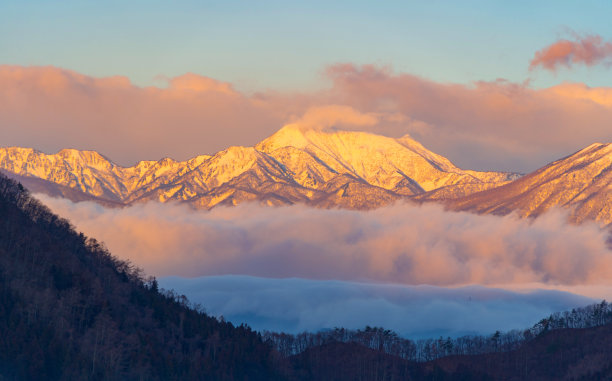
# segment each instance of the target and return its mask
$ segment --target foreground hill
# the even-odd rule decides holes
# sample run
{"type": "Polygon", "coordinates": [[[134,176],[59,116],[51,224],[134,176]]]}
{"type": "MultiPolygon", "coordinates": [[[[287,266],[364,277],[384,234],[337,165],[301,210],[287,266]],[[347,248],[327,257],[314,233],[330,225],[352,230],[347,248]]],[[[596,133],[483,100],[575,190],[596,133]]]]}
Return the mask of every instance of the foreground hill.
{"type": "Polygon", "coordinates": [[[245,327],[236,327],[188,307],[186,298],[170,293],[160,293],[154,280],[144,280],[136,268],[111,256],[99,243],[75,232],[67,221],[57,217],[29,196],[22,186],[0,175],[0,301],[0,380],[96,380],[101,379],[146,380],[265,380],[277,378],[271,363],[272,350],[262,342],[258,334],[245,327]]]}
{"type": "Polygon", "coordinates": [[[571,219],[575,222],[582,222],[586,220],[593,220],[608,224],[612,223],[612,143],[604,144],[596,143],[562,159],[556,161],[538,170],[512,182],[496,188],[471,194],[465,197],[451,200],[446,203],[450,209],[457,210],[473,211],[478,213],[504,215],[515,211],[525,217],[538,216],[553,207],[563,207],[569,209],[571,219]]]}
{"type": "Polygon", "coordinates": [[[410,361],[353,343],[333,342],[314,347],[290,358],[296,379],[303,380],[416,380],[459,381],[553,381],[572,380],[577,381],[612,380],[612,325],[583,329],[566,329],[547,332],[513,351],[475,355],[449,356],[425,363],[417,363],[410,361]]]}
{"type": "MultiPolygon", "coordinates": [[[[399,380],[591,380],[612,378],[612,308],[604,302],[578,311],[554,315],[538,323],[537,329],[516,333],[453,340],[447,339],[429,340],[415,346],[382,329],[366,330],[361,342],[328,341],[313,345],[307,334],[300,335],[296,340],[307,343],[303,351],[292,354],[298,347],[290,346],[286,356],[245,326],[237,327],[208,316],[198,308],[192,308],[184,297],[168,292],[160,292],[154,279],[144,279],[138,269],[113,257],[99,243],[74,231],[68,222],[51,213],[29,195],[20,184],[0,176],[0,332],[0,380],[100,380],[104,379],[147,380],[399,380]],[[431,360],[422,363],[411,359],[431,360]]],[[[286,343],[285,334],[276,336],[286,343]]]]}
{"type": "Polygon", "coordinates": [[[468,373],[485,376],[481,379],[500,380],[540,380],[544,381],[563,380],[612,380],[612,325],[608,324],[604,326],[582,329],[564,329],[547,332],[517,350],[506,353],[495,353],[473,356],[452,356],[440,359],[429,364],[429,368],[439,373],[450,375],[468,373]]]}
{"type": "Polygon", "coordinates": [[[517,177],[515,174],[464,170],[456,167],[447,159],[428,150],[408,136],[397,139],[361,132],[304,130],[296,125],[288,125],[254,147],[232,147],[210,156],[202,155],[180,163],[168,158],[157,161],[142,161],[131,167],[122,167],[96,152],[65,149],[51,156],[32,149],[15,147],[0,148],[0,169],[12,175],[43,180],[35,184],[40,191],[52,194],[61,194],[77,201],[93,197],[98,201],[125,204],[152,200],[185,202],[199,208],[210,208],[216,205],[233,205],[246,201],[257,201],[271,205],[302,203],[323,207],[336,206],[357,209],[375,208],[409,196],[444,187],[456,186],[461,195],[497,186],[517,177]],[[66,188],[74,189],[72,193],[66,192],[66,188]]]}
{"type": "Polygon", "coordinates": [[[294,336],[283,334],[266,333],[277,349],[288,357],[296,377],[303,379],[353,380],[357,379],[378,380],[538,380],[544,381],[571,380],[608,380],[612,378],[612,306],[603,301],[597,304],[553,314],[537,323],[532,328],[521,331],[497,332],[489,336],[466,336],[453,339],[449,338],[429,339],[414,341],[400,337],[388,330],[372,327],[357,331],[341,329],[313,334],[301,334],[294,336]]]}

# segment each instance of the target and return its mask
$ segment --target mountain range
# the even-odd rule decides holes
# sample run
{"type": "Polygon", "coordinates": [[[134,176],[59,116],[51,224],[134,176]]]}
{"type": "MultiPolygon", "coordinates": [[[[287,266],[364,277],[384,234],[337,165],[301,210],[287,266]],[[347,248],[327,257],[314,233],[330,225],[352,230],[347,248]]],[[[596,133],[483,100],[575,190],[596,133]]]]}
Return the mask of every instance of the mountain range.
{"type": "Polygon", "coordinates": [[[514,181],[487,191],[474,193],[461,198],[450,200],[446,203],[451,209],[472,211],[485,214],[498,214],[502,215],[515,212],[524,217],[536,217],[554,206],[569,208],[571,221],[579,223],[588,220],[593,220],[608,224],[612,223],[612,144],[595,143],[569,156],[553,162],[548,165],[514,181]]]}
{"type": "Polygon", "coordinates": [[[119,166],[98,152],[65,149],[51,155],[29,148],[12,147],[0,148],[0,170],[23,183],[30,190],[68,198],[74,201],[95,201],[112,207],[150,201],[186,203],[196,208],[209,209],[218,205],[234,205],[247,201],[256,201],[268,205],[288,205],[298,203],[319,207],[338,207],[352,209],[372,209],[402,200],[443,202],[449,209],[473,211],[479,213],[505,214],[516,211],[522,216],[536,216],[554,206],[569,207],[572,221],[579,222],[592,219],[608,224],[612,223],[612,195],[610,191],[612,144],[594,144],[576,153],[524,176],[516,173],[475,171],[460,169],[445,157],[432,152],[407,135],[397,139],[364,132],[304,129],[297,125],[287,125],[271,136],[252,147],[230,147],[213,155],[201,155],[182,162],[167,158],[156,161],[141,161],[130,167],[119,166]]]}

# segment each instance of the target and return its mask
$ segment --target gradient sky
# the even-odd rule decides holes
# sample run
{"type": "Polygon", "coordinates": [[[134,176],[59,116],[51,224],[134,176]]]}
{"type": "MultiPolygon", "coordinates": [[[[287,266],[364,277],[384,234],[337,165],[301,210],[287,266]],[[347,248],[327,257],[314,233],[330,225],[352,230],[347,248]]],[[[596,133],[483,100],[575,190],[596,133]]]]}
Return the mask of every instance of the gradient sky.
{"type": "Polygon", "coordinates": [[[582,82],[590,86],[612,86],[612,78],[605,67],[562,69],[555,74],[542,70],[528,71],[529,62],[536,51],[573,31],[582,34],[598,34],[607,39],[612,38],[611,3],[606,1],[508,1],[502,2],[480,1],[376,2],[366,1],[306,2],[266,1],[172,1],[5,1],[0,2],[0,63],[19,65],[53,65],[97,77],[117,75],[127,76],[137,85],[159,85],[158,76],[172,77],[190,72],[233,83],[238,90],[287,89],[311,90],[325,85],[320,73],[326,65],[341,62],[364,64],[390,65],[397,71],[418,75],[439,82],[465,83],[504,78],[516,83],[530,79],[533,87],[547,87],[563,81],[582,82]]]}
{"type": "Polygon", "coordinates": [[[384,2],[344,1],[299,3],[295,2],[109,1],[1,1],[0,14],[0,144],[30,147],[52,154],[65,147],[97,150],[121,165],[131,165],[141,159],[156,160],[168,156],[180,160],[204,153],[212,154],[231,145],[253,145],[315,108],[342,105],[377,118],[378,124],[360,129],[397,138],[407,133],[433,151],[449,158],[461,168],[529,172],[596,142],[612,142],[612,78],[609,71],[612,66],[612,2],[501,2],[477,1],[384,2]]]}
{"type": "MultiPolygon", "coordinates": [[[[63,148],[94,149],[122,165],[169,156],[181,160],[200,154],[212,154],[231,145],[253,145],[289,123],[301,123],[315,114],[320,130],[347,119],[376,121],[342,126],[397,137],[408,133],[431,150],[445,156],[462,168],[528,172],[598,141],[612,142],[612,22],[612,1],[308,1],[48,1],[0,0],[0,146],[32,147],[51,154],[63,148]]],[[[369,212],[310,209],[301,206],[275,209],[249,205],[197,213],[180,205],[151,203],[118,209],[41,197],[52,209],[75,223],[79,230],[106,243],[115,255],[132,260],[151,274],[189,276],[241,274],[274,278],[297,277],[326,280],[390,282],[454,287],[469,284],[523,288],[535,283],[550,288],[605,287],[590,296],[611,296],[612,253],[604,241],[608,234],[594,224],[568,225],[564,213],[555,211],[533,221],[447,212],[437,206],[414,207],[406,205],[369,212]]],[[[453,316],[453,308],[432,316],[453,316]]]]}

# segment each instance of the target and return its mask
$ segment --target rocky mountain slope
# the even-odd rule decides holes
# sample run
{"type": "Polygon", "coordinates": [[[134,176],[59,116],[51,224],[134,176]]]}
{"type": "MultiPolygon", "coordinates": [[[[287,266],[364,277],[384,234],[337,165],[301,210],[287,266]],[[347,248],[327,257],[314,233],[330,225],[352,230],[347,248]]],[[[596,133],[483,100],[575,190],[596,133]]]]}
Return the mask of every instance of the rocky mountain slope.
{"type": "Polygon", "coordinates": [[[198,208],[209,208],[219,205],[233,205],[246,201],[257,201],[271,205],[302,203],[323,207],[340,207],[358,209],[379,207],[400,199],[443,188],[462,195],[500,185],[518,177],[517,174],[463,170],[455,166],[447,159],[428,150],[408,136],[397,139],[361,132],[304,130],[296,125],[289,125],[253,147],[231,147],[212,156],[203,155],[181,162],[167,158],[157,161],[142,161],[131,167],[120,166],[96,152],[65,149],[52,156],[29,148],[8,147],[0,149],[0,169],[9,175],[44,180],[36,182],[39,191],[71,198],[78,201],[92,197],[99,201],[124,204],[154,200],[162,202],[173,201],[186,202],[198,208]],[[66,192],[67,187],[77,192],[66,192]]]}
{"type": "Polygon", "coordinates": [[[479,213],[503,215],[515,211],[522,216],[537,216],[553,207],[564,207],[570,209],[570,218],[575,222],[594,220],[607,224],[612,223],[612,143],[605,144],[595,143],[565,158],[556,161],[511,183],[492,189],[475,193],[457,199],[446,201],[450,209],[472,211],[479,213]]]}
{"type": "Polygon", "coordinates": [[[555,206],[569,208],[572,221],[596,220],[606,224],[612,224],[612,201],[611,182],[612,144],[595,144],[522,177],[513,173],[471,171],[458,168],[447,159],[428,150],[408,136],[397,139],[361,132],[305,130],[296,125],[288,125],[253,147],[230,147],[211,156],[201,155],[182,162],[166,158],[156,161],[142,161],[131,167],[122,167],[96,152],[65,149],[50,155],[28,148],[0,148],[0,171],[21,182],[34,191],[79,201],[92,200],[111,207],[154,200],[161,202],[175,201],[187,203],[197,208],[208,209],[218,205],[235,205],[242,202],[254,201],[269,205],[286,205],[300,203],[318,207],[338,207],[352,209],[369,209],[387,205],[401,199],[422,202],[431,201],[444,202],[450,210],[503,215],[515,211],[525,217],[538,215],[555,206]]]}

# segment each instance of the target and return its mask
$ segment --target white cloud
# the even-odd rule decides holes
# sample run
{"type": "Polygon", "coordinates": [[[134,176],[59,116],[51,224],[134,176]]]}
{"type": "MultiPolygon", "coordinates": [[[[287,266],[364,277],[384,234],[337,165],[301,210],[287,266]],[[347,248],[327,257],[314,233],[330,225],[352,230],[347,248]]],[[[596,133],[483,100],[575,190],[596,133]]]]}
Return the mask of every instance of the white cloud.
{"type": "Polygon", "coordinates": [[[359,211],[314,209],[303,206],[273,208],[250,204],[229,208],[216,208],[210,211],[195,211],[183,205],[150,203],[118,209],[107,209],[92,203],[73,203],[67,200],[38,197],[54,211],[72,221],[79,230],[106,243],[114,255],[131,260],[150,274],[161,276],[173,275],[190,277],[206,275],[240,274],[267,277],[292,277],[450,286],[471,284],[494,285],[516,285],[538,283],[551,287],[595,285],[612,285],[612,252],[606,245],[607,232],[595,224],[571,225],[566,223],[565,213],[553,211],[533,220],[520,219],[512,215],[504,217],[477,215],[444,211],[440,206],[400,204],[367,212],[359,211]]]}
{"type": "Polygon", "coordinates": [[[237,324],[245,322],[255,329],[296,333],[338,327],[361,329],[367,325],[385,327],[412,339],[443,336],[459,336],[469,334],[489,334],[498,330],[525,329],[552,313],[590,304],[594,300],[564,292],[539,290],[521,293],[498,289],[475,286],[459,288],[445,288],[429,286],[409,286],[394,284],[374,284],[350,282],[297,279],[272,279],[243,276],[211,276],[191,279],[176,277],[160,278],[160,285],[186,295],[193,302],[201,303],[210,315],[221,316],[237,324]]]}

